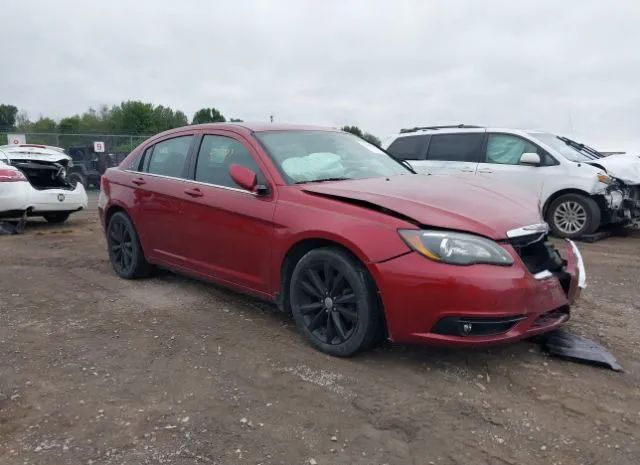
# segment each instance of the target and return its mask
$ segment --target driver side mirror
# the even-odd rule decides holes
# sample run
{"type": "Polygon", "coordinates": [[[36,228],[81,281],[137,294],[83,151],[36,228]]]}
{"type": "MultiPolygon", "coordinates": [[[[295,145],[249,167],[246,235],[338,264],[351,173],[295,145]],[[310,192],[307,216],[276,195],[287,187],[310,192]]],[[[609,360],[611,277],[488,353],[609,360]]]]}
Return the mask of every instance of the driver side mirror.
{"type": "Polygon", "coordinates": [[[267,186],[258,184],[257,179],[257,174],[248,168],[237,164],[232,164],[229,168],[229,173],[232,180],[243,189],[255,194],[262,195],[266,194],[268,190],[267,186]]]}
{"type": "Polygon", "coordinates": [[[541,162],[541,160],[540,156],[536,153],[523,153],[520,159],[520,163],[521,165],[532,166],[540,166],[541,162]]]}

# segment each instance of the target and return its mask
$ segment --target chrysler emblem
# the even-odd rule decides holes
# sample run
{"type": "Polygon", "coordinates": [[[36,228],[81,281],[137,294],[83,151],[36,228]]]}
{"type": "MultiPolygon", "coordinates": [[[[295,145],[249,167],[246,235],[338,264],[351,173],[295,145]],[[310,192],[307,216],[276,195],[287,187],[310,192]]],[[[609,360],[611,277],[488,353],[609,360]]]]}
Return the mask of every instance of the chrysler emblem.
{"type": "Polygon", "coordinates": [[[65,195],[61,193],[59,193],[57,197],[58,201],[63,202],[65,198],[65,195]]]}

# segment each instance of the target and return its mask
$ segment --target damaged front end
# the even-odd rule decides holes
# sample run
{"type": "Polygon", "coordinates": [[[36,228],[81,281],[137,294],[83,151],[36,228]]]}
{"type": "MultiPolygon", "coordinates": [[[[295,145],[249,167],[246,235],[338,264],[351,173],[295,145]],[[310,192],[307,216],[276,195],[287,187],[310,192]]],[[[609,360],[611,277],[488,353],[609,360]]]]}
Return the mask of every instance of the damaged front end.
{"type": "Polygon", "coordinates": [[[567,245],[564,252],[564,257],[554,245],[548,241],[547,233],[535,235],[529,235],[509,238],[509,242],[531,274],[539,281],[553,277],[557,278],[567,298],[568,303],[572,304],[579,296],[582,289],[586,287],[586,274],[582,257],[576,245],[570,240],[566,240],[567,245]]]}
{"type": "Polygon", "coordinates": [[[609,186],[601,197],[601,204],[603,215],[602,222],[610,223],[637,224],[640,220],[640,185],[628,185],[617,179],[609,186]]]}

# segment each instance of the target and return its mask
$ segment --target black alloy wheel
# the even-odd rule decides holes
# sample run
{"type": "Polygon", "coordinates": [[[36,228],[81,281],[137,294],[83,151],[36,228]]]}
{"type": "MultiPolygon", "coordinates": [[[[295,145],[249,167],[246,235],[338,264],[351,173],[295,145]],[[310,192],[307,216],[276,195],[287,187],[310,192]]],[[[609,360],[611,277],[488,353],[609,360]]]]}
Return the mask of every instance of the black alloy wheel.
{"type": "Polygon", "coordinates": [[[331,355],[344,356],[350,355],[360,349],[371,345],[379,335],[381,327],[381,313],[378,308],[375,287],[363,266],[352,257],[339,249],[330,247],[311,250],[297,264],[292,275],[290,292],[292,310],[297,326],[314,346],[331,355]]]}
{"type": "Polygon", "coordinates": [[[129,279],[147,276],[151,270],[151,265],[146,261],[136,233],[135,228],[127,215],[122,212],[117,212],[110,218],[107,229],[107,242],[110,261],[115,272],[121,277],[129,279]]]}

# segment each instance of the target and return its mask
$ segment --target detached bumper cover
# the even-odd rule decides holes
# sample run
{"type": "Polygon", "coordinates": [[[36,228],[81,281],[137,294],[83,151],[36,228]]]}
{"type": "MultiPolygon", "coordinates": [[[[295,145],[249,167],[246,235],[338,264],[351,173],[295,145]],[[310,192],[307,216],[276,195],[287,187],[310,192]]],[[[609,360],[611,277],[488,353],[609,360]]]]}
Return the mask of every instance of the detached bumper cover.
{"type": "Polygon", "coordinates": [[[385,310],[386,320],[390,338],[398,342],[467,346],[505,343],[553,330],[569,319],[569,306],[580,294],[579,280],[584,275],[582,258],[575,244],[567,243],[565,253],[567,264],[563,272],[565,281],[564,287],[557,273],[549,273],[536,277],[527,270],[515,251],[507,245],[517,262],[511,267],[484,265],[475,265],[466,267],[454,266],[430,261],[416,253],[410,253],[383,263],[374,264],[372,272],[378,285],[385,310]],[[471,328],[467,334],[461,325],[462,334],[450,330],[443,334],[438,334],[438,325],[442,320],[462,324],[470,322],[471,328]],[[491,334],[491,328],[502,328],[501,332],[491,334]],[[481,329],[474,329],[473,322],[478,322],[481,329]]]}

